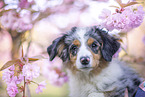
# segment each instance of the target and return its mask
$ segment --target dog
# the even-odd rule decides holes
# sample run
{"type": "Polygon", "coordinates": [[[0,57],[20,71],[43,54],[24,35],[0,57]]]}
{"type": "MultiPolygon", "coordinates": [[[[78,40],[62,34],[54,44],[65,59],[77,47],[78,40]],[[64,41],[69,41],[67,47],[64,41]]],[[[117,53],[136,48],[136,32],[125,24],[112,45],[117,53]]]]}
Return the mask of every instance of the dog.
{"type": "Polygon", "coordinates": [[[129,97],[133,97],[135,94],[135,92],[142,80],[134,70],[126,65],[127,64],[117,59],[112,59],[112,57],[117,51],[120,47],[120,44],[117,39],[110,35],[109,35],[107,31],[102,29],[97,26],[92,26],[94,27],[74,27],[69,31],[64,34],[60,37],[54,40],[51,45],[47,48],[47,51],[50,57],[50,61],[51,61],[57,56],[61,58],[63,62],[63,65],[67,72],[69,77],[70,97],[124,97],[125,91],[127,87],[129,97]]]}

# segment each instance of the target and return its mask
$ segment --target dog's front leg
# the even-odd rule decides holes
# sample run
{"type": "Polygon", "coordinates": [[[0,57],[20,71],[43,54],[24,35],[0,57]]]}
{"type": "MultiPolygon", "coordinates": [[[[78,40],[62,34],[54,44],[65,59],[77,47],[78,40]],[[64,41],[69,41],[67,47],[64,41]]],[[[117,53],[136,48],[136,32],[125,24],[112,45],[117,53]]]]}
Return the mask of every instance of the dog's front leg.
{"type": "Polygon", "coordinates": [[[91,93],[87,96],[90,97],[105,97],[103,93],[98,93],[94,92],[92,93],[91,93]]]}

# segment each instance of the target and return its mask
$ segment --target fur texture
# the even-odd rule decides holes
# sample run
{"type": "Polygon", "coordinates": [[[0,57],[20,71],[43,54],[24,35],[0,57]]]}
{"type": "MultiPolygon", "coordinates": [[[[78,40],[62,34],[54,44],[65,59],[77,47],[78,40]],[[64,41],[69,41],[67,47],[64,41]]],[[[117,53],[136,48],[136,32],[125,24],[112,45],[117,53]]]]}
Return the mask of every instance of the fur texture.
{"type": "Polygon", "coordinates": [[[70,97],[124,97],[124,93],[126,88],[127,88],[129,93],[129,97],[133,97],[134,94],[137,88],[141,81],[142,80],[138,76],[134,71],[134,70],[126,66],[125,63],[119,61],[114,59],[112,61],[112,56],[116,53],[120,46],[120,43],[115,38],[111,36],[105,31],[95,26],[96,27],[85,27],[80,28],[74,27],[69,31],[61,37],[57,38],[53,42],[47,49],[51,61],[57,56],[59,56],[63,61],[64,66],[66,69],[68,73],[70,80],[69,78],[70,93],[70,97]]]}

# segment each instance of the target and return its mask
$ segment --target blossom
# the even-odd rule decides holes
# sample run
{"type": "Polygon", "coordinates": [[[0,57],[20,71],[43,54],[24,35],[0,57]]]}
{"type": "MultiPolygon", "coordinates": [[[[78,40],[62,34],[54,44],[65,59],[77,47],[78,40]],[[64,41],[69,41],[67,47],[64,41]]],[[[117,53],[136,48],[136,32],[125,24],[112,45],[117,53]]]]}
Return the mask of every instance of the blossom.
{"type": "Polygon", "coordinates": [[[134,9],[135,11],[134,10],[132,16],[130,16],[131,21],[130,25],[132,28],[137,27],[143,22],[144,14],[143,7],[141,5],[136,8],[138,9],[134,9]]]}
{"type": "Polygon", "coordinates": [[[1,9],[4,5],[4,2],[2,1],[0,1],[0,7],[1,9]]]}
{"type": "Polygon", "coordinates": [[[7,84],[11,82],[12,80],[13,79],[15,66],[13,65],[9,67],[10,68],[5,69],[3,73],[2,80],[4,80],[7,84]]]}
{"type": "Polygon", "coordinates": [[[46,83],[47,82],[43,81],[39,83],[37,88],[36,89],[36,93],[39,94],[37,93],[42,92],[42,89],[45,88],[46,88],[46,83]]]}
{"type": "Polygon", "coordinates": [[[7,69],[7,71],[6,69],[3,73],[2,80],[3,80],[7,83],[10,83],[11,81],[11,77],[13,76],[14,72],[7,69]]]}
{"type": "Polygon", "coordinates": [[[2,15],[0,19],[1,23],[4,27],[8,29],[20,31],[24,31],[28,30],[32,28],[31,19],[31,13],[30,12],[26,12],[26,13],[22,15],[18,13],[14,10],[9,10],[11,11],[6,12],[2,15]]]}
{"type": "Polygon", "coordinates": [[[19,74],[18,78],[17,76],[16,84],[20,84],[24,79],[24,76],[21,74],[19,74]]]}
{"type": "Polygon", "coordinates": [[[103,20],[102,21],[101,25],[109,30],[113,30],[116,29],[121,31],[126,32],[136,27],[140,26],[143,21],[144,16],[145,12],[144,13],[143,8],[141,5],[139,6],[136,7],[138,8],[134,8],[133,6],[124,7],[126,8],[117,9],[115,13],[110,13],[112,12],[107,9],[103,9],[102,14],[98,17],[103,20]]]}
{"type": "Polygon", "coordinates": [[[29,8],[32,2],[30,2],[27,0],[20,0],[19,4],[17,5],[21,8],[29,8]]]}
{"type": "Polygon", "coordinates": [[[68,79],[67,75],[63,72],[62,71],[59,75],[55,70],[53,70],[49,72],[48,76],[49,82],[53,85],[57,86],[61,86],[68,81],[68,79]]]}
{"type": "Polygon", "coordinates": [[[14,10],[10,10],[12,11],[5,12],[1,18],[1,24],[6,28],[10,28],[14,25],[13,24],[17,19],[16,15],[17,17],[17,15],[15,11],[14,10]]]}
{"type": "Polygon", "coordinates": [[[101,19],[105,19],[111,15],[111,11],[107,9],[103,9],[105,10],[102,10],[102,14],[99,15],[100,20],[101,19]]]}
{"type": "Polygon", "coordinates": [[[43,73],[45,77],[47,77],[50,83],[51,84],[57,86],[61,86],[68,81],[68,77],[66,73],[64,71],[63,73],[62,66],[60,59],[55,59],[55,61],[49,62],[51,61],[46,60],[48,61],[42,61],[46,63],[44,63],[45,65],[43,67],[43,73]]]}
{"type": "Polygon", "coordinates": [[[10,97],[15,97],[18,92],[19,94],[18,89],[18,88],[14,82],[12,81],[7,87],[7,93],[8,93],[10,97]]]}
{"type": "Polygon", "coordinates": [[[33,64],[27,63],[27,64],[23,66],[22,73],[23,71],[23,76],[25,76],[26,80],[32,80],[33,78],[37,78],[40,74],[39,75],[40,71],[40,67],[36,65],[38,64],[33,64]]]}

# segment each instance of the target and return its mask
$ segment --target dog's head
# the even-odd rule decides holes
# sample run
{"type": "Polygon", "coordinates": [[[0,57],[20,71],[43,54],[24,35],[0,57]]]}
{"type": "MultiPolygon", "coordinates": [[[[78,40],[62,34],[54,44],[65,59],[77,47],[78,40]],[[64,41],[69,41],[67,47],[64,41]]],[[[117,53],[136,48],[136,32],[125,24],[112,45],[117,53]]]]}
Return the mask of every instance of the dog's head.
{"type": "Polygon", "coordinates": [[[109,35],[108,34],[107,32],[95,26],[93,27],[80,28],[74,27],[68,32],[62,36],[54,40],[52,44],[47,48],[47,51],[50,57],[50,61],[51,61],[57,56],[58,56],[62,59],[64,63],[68,63],[65,65],[70,65],[67,67],[74,67],[78,70],[83,70],[90,69],[90,70],[95,67],[95,68],[99,67],[99,65],[102,59],[106,61],[106,62],[110,62],[112,59],[112,57],[116,52],[119,49],[120,45],[115,38],[109,35]]]}

